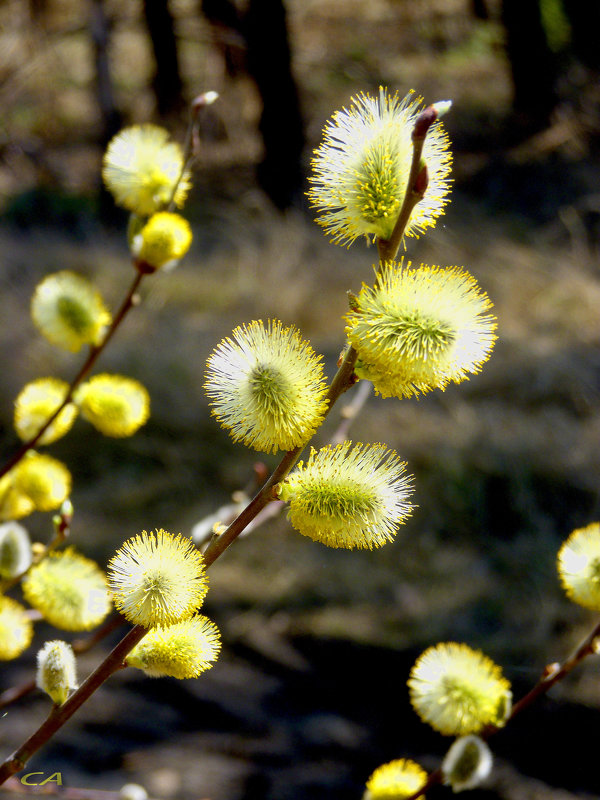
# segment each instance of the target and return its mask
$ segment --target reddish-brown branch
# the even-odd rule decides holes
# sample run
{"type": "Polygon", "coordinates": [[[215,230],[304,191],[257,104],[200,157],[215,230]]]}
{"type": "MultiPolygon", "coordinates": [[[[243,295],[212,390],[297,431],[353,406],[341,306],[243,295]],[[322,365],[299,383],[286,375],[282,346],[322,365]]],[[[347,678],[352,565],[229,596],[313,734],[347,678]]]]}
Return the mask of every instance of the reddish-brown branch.
{"type": "MultiPolygon", "coordinates": [[[[207,567],[211,565],[231,544],[268,503],[276,499],[274,489],[287,475],[293,467],[308,442],[287,452],[279,464],[261,489],[223,533],[213,539],[204,553],[204,559],[207,567]]],[[[329,388],[327,396],[328,404],[327,415],[342,393],[355,383],[354,370],[357,354],[354,348],[349,348],[346,353],[329,388]]]]}
{"type": "Polygon", "coordinates": [[[123,666],[126,656],[148,631],[141,626],[137,626],[130,630],[98,667],[94,670],[75,692],[70,696],[64,704],[54,707],[47,718],[28,740],[21,745],[0,767],[0,785],[6,781],[9,777],[23,769],[28,761],[70,718],[89,697],[115,672],[123,666]]]}
{"type": "Polygon", "coordinates": [[[439,116],[435,106],[428,106],[417,117],[412,134],[413,149],[411,167],[401,208],[390,238],[386,240],[379,238],[377,242],[380,262],[384,263],[395,259],[403,237],[405,229],[414,208],[424,197],[428,183],[427,167],[421,161],[422,153],[425,140],[431,126],[439,116]]]}
{"type": "MultiPolygon", "coordinates": [[[[124,661],[127,655],[146,633],[146,629],[137,625],[121,641],[97,668],[68,699],[63,705],[54,708],[46,720],[24,744],[0,766],[0,785],[11,776],[22,769],[34,753],[49,740],[88,698],[117,670],[124,665],[124,661]]],[[[210,566],[237,537],[248,523],[274,498],[273,489],[285,477],[296,462],[304,447],[300,446],[286,453],[278,466],[257,495],[223,534],[211,542],[204,555],[206,566],[210,566]]],[[[328,391],[328,413],[339,396],[354,383],[354,367],[356,360],[356,351],[349,347],[328,391]]]]}
{"type": "Polygon", "coordinates": [[[129,310],[135,305],[135,296],[143,277],[141,273],[136,271],[135,277],[103,340],[99,345],[92,347],[85,361],[71,382],[66,395],[62,403],[46,421],[36,435],[22,445],[4,465],[0,470],[0,478],[18,463],[38,442],[48,428],[72,399],[75,390],[90,371],[114,334],[129,310]]]}
{"type": "MultiPolygon", "coordinates": [[[[569,657],[561,664],[556,664],[548,667],[536,685],[514,705],[505,725],[509,724],[517,715],[527,708],[540,697],[547,693],[549,689],[565,677],[588,656],[598,652],[600,640],[600,621],[569,657]]],[[[441,769],[437,769],[429,775],[424,785],[416,792],[409,796],[405,800],[415,800],[423,795],[433,786],[442,782],[443,778],[441,769]]],[[[504,727],[489,726],[479,734],[485,741],[504,727]]]]}

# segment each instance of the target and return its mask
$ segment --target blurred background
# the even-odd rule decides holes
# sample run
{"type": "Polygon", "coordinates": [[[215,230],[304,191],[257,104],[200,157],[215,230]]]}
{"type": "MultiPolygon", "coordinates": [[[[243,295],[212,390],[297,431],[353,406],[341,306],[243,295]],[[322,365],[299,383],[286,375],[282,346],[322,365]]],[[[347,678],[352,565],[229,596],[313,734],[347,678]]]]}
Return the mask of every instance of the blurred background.
{"type": "MultiPolygon", "coordinates": [[[[408,705],[405,680],[417,654],[438,641],[465,641],[498,661],[520,695],[534,684],[546,663],[564,658],[596,620],[563,597],[555,574],[555,553],[572,528],[599,519],[600,439],[600,48],[600,4],[586,0],[299,0],[5,0],[0,5],[0,139],[1,445],[7,457],[18,444],[12,428],[12,401],[25,383],[39,376],[73,377],[81,358],[56,350],[38,335],[29,317],[30,293],[45,273],[69,268],[93,278],[114,308],[131,280],[124,219],[101,190],[99,172],[104,145],[122,125],[154,120],[183,139],[190,99],[214,89],[221,97],[203,116],[201,152],[186,213],[194,230],[194,248],[175,272],[146,279],[141,300],[98,365],[98,370],[128,374],[144,382],[152,397],[152,419],[132,440],[107,440],[80,420],[69,436],[48,449],[74,473],[72,542],[103,565],[125,538],[154,527],[189,534],[193,525],[254,482],[255,471],[278,461],[234,445],[210,417],[202,388],[205,360],[215,345],[239,323],[275,317],[298,327],[324,357],[330,377],[342,345],[346,294],[368,279],[377,252],[359,241],[349,250],[330,245],[303,199],[311,155],[327,118],[360,91],[416,89],[427,101],[454,100],[445,123],[454,146],[454,189],[447,213],[427,236],[406,242],[406,257],[415,262],[468,268],[495,303],[499,337],[491,361],[470,381],[413,401],[370,399],[349,433],[357,441],[382,441],[399,451],[416,477],[416,511],[391,545],[368,553],[329,550],[302,537],[280,516],[238,541],[212,569],[206,612],[223,630],[224,654],[213,669],[196,681],[150,680],[130,669],[112,679],[31,763],[31,771],[61,772],[65,786],[115,790],[128,780],[142,783],[154,797],[187,800],[307,800],[360,798],[368,775],[385,760],[407,756],[433,770],[450,743],[421,723],[408,705]]],[[[473,798],[600,798],[595,730],[600,719],[600,667],[592,660],[492,741],[497,769],[473,798]]],[[[0,721],[1,752],[8,753],[39,724],[48,706],[36,692],[9,709],[0,721]]],[[[2,664],[1,689],[31,677],[36,646],[57,633],[40,625],[33,648],[20,661],[2,664]]],[[[24,521],[35,538],[50,537],[50,515],[37,514],[24,521]]],[[[81,676],[94,667],[111,641],[82,657],[81,676]]],[[[336,411],[319,437],[325,442],[340,421],[336,411]]]]}

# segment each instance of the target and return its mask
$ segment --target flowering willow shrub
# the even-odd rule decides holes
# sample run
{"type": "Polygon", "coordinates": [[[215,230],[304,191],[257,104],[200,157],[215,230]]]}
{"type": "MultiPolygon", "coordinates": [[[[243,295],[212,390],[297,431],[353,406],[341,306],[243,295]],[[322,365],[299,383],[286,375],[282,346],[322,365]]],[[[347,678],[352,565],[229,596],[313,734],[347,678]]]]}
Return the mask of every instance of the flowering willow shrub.
{"type": "MultiPolygon", "coordinates": [[[[160,529],[130,535],[110,561],[106,571],[64,542],[72,524],[71,475],[66,465],[36,450],[68,434],[80,416],[107,437],[133,436],[150,414],[149,392],[133,377],[89,373],[133,304],[141,283],[159,270],[171,270],[188,251],[193,236],[189,224],[178,212],[189,194],[201,109],[217,97],[210,92],[195,99],[185,152],[157,125],[127,127],[110,142],[103,161],[103,178],[116,203],[131,212],[127,234],[135,276],[121,306],[111,313],[90,280],[65,270],[47,277],[36,287],[31,307],[33,322],[51,344],[75,353],[87,345],[90,353],[70,384],[53,376],[38,377],[21,390],[15,402],[15,431],[23,443],[0,473],[0,659],[14,659],[30,645],[36,615],[63,631],[91,630],[103,622],[113,606],[133,627],[78,688],[75,649],[59,638],[48,640],[38,653],[37,685],[54,703],[48,718],[0,767],[0,783],[24,767],[29,759],[116,670],[132,666],[154,677],[195,678],[214,664],[221,647],[218,627],[200,612],[208,589],[207,570],[272,500],[284,501],[290,524],[301,534],[331,548],[377,549],[391,542],[412,511],[413,480],[400,456],[385,444],[343,442],[310,449],[304,461],[299,458],[342,393],[367,380],[382,397],[407,398],[464,381],[481,369],[493,350],[496,323],[488,296],[464,269],[396,261],[404,237],[417,236],[436,223],[449,199],[451,158],[448,138],[439,119],[451,106],[447,101],[424,108],[413,92],[402,100],[383,89],[374,97],[361,93],[326,124],[323,142],[315,152],[309,195],[320,225],[336,244],[350,245],[363,236],[376,242],[379,259],[357,295],[349,295],[345,342],[334,378],[327,384],[320,357],[296,328],[276,319],[240,325],[212,351],[206,366],[205,387],[214,417],[236,441],[264,453],[283,451],[282,459],[253,499],[240,507],[229,526],[216,521],[204,552],[189,538],[160,529]],[[56,511],[53,537],[47,545],[32,545],[20,519],[35,511],[56,511]],[[5,593],[20,583],[27,607],[5,593]]],[[[419,717],[441,734],[455,738],[440,768],[429,775],[416,763],[403,757],[377,767],[366,783],[363,800],[409,800],[439,781],[458,791],[478,786],[490,772],[493,757],[485,740],[597,648],[600,624],[565,663],[551,666],[530,693],[513,705],[510,683],[491,659],[461,642],[434,643],[417,660],[407,680],[411,703],[419,717]]],[[[559,553],[559,577],[569,597],[585,607],[600,610],[600,524],[574,531],[559,553]]]]}
{"type": "MultiPolygon", "coordinates": [[[[183,204],[190,188],[189,157],[164,129],[151,125],[127,127],[110,142],[103,162],[103,180],[117,203],[131,212],[128,235],[135,277],[122,305],[113,315],[90,279],[66,270],[45,277],[35,289],[31,303],[31,316],[36,327],[50,344],[75,353],[89,346],[88,356],[71,384],[54,376],[39,377],[26,385],[15,400],[14,427],[23,445],[0,474],[0,601],[0,661],[16,658],[31,644],[35,615],[62,631],[87,631],[98,627],[115,607],[135,628],[120,666],[133,666],[153,676],[195,677],[213,665],[220,648],[220,635],[214,623],[198,613],[208,588],[202,555],[190,539],[161,530],[136,535],[124,543],[105,570],[71,546],[62,547],[70,530],[73,511],[69,498],[73,479],[67,465],[34,449],[54,442],[70,432],[79,416],[93,425],[101,435],[120,438],[134,435],[150,416],[150,394],[135,378],[104,373],[90,374],[99,356],[134,302],[134,297],[143,277],[175,266],[188,251],[193,236],[188,222],[172,209],[183,204]],[[54,536],[46,546],[31,543],[27,529],[16,521],[36,511],[59,511],[53,518],[54,536]],[[5,594],[19,583],[27,607],[5,594]]],[[[49,696],[54,706],[53,719],[58,707],[66,710],[77,691],[75,652],[69,643],[57,639],[48,641],[38,652],[37,686],[49,696]]],[[[4,775],[28,757],[30,743],[4,775]]]]}

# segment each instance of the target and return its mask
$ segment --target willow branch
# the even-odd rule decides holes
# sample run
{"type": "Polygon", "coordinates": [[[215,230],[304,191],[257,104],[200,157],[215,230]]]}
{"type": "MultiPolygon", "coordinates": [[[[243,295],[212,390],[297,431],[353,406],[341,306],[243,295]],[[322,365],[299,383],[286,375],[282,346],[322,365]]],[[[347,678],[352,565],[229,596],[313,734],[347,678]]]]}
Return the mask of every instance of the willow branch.
{"type": "Polygon", "coordinates": [[[402,204],[400,211],[391,235],[389,239],[378,239],[377,243],[380,262],[394,261],[403,238],[405,229],[414,208],[424,197],[428,182],[427,166],[422,161],[422,154],[424,143],[431,125],[438,119],[438,110],[432,105],[426,108],[418,115],[411,135],[413,146],[411,166],[402,204]]]}
{"type": "Polygon", "coordinates": [[[91,347],[88,356],[78,372],[72,380],[62,402],[39,430],[36,435],[22,445],[13,455],[0,470],[0,478],[19,462],[38,442],[48,428],[61,412],[72,400],[75,390],[90,371],[114,334],[128,312],[135,304],[135,296],[143,277],[141,272],[136,271],[135,277],[103,340],[99,345],[91,347]]]}
{"type": "Polygon", "coordinates": [[[341,409],[341,419],[337,428],[329,440],[333,444],[340,444],[346,440],[349,432],[350,427],[364,406],[371,394],[373,386],[368,380],[361,380],[358,385],[354,393],[351,401],[341,409]]]}
{"type": "MultiPolygon", "coordinates": [[[[46,421],[36,435],[22,445],[0,470],[0,478],[4,475],[23,458],[25,454],[35,446],[47,429],[71,400],[75,390],[94,365],[96,361],[114,334],[129,310],[135,305],[135,295],[145,273],[140,269],[136,274],[133,282],[102,342],[98,345],[90,348],[88,357],[70,384],[66,396],[60,405],[46,421]]],[[[184,165],[173,187],[169,204],[169,210],[173,210],[175,204],[174,200],[178,186],[193,164],[196,155],[198,123],[201,110],[213,102],[217,96],[213,91],[197,96],[192,104],[191,116],[184,148],[184,165]]]]}
{"type": "MultiPolygon", "coordinates": [[[[48,717],[27,741],[0,766],[0,784],[4,783],[10,776],[23,769],[28,760],[53,736],[90,696],[117,670],[125,666],[125,658],[148,631],[139,625],[132,628],[97,668],[61,706],[55,706],[48,717]]],[[[36,434],[20,448],[0,471],[0,477],[7,473],[40,439],[47,429],[72,399],[74,391],[91,369],[130,309],[135,303],[135,296],[145,272],[138,268],[129,290],[103,340],[100,345],[91,348],[88,357],[70,384],[64,400],[36,434]]],[[[201,110],[218,98],[215,92],[209,92],[199,96],[192,102],[191,115],[184,150],[184,165],[173,188],[169,206],[172,211],[178,185],[194,161],[199,142],[199,118],[201,110]]],[[[284,462],[289,464],[288,471],[299,455],[300,449],[287,454],[271,477],[269,485],[274,485],[285,472],[284,462]]],[[[81,652],[87,649],[106,636],[118,623],[111,619],[91,640],[87,646],[80,643],[81,652]]],[[[9,702],[27,693],[32,687],[30,683],[9,691],[9,702]]],[[[212,557],[212,562],[220,554],[221,550],[212,557]]]]}
{"type": "MultiPolygon", "coordinates": [[[[104,624],[88,637],[76,640],[72,642],[72,646],[73,652],[77,655],[88,652],[117,628],[124,624],[123,618],[118,614],[113,614],[104,624]]],[[[0,709],[4,708],[30,693],[36,688],[36,681],[27,681],[20,685],[11,687],[0,694],[0,709]]]]}
{"type": "MultiPolygon", "coordinates": [[[[211,565],[231,544],[268,503],[276,499],[275,488],[286,477],[298,460],[301,454],[309,442],[308,441],[285,453],[281,461],[261,489],[223,533],[213,539],[204,553],[204,560],[207,567],[211,565]]],[[[329,413],[340,395],[355,383],[354,370],[357,354],[351,346],[347,351],[330,385],[327,395],[328,406],[325,416],[329,413]]]]}
{"type": "Polygon", "coordinates": [[[194,98],[190,105],[190,116],[183,147],[183,167],[173,187],[167,209],[169,212],[173,212],[176,207],[175,197],[180,184],[186,174],[190,172],[198,156],[200,149],[200,127],[202,112],[218,98],[218,94],[212,90],[201,94],[194,98]]]}
{"type": "MultiPolygon", "coordinates": [[[[597,653],[600,640],[600,621],[568,658],[562,664],[554,664],[547,668],[538,683],[523,697],[514,705],[508,720],[512,720],[515,716],[525,709],[539,697],[546,693],[553,686],[564,678],[588,656],[597,653]]],[[[495,728],[491,733],[496,733],[495,728]]]]}
{"type": "Polygon", "coordinates": [[[6,781],[9,777],[23,769],[28,761],[70,718],[91,695],[115,672],[124,666],[124,658],[143,637],[147,633],[147,629],[139,625],[131,629],[106,658],[88,677],[74,693],[61,706],[54,706],[48,717],[42,724],[0,767],[0,785],[6,781]]]}
{"type": "Polygon", "coordinates": [[[19,685],[11,687],[0,694],[0,709],[13,703],[32,692],[36,686],[35,680],[29,680],[19,685]]]}
{"type": "MultiPolygon", "coordinates": [[[[479,734],[482,739],[486,740],[510,723],[517,715],[527,708],[540,697],[546,694],[550,688],[563,679],[588,656],[598,653],[600,644],[600,621],[574,651],[562,664],[558,663],[550,665],[545,669],[544,673],[536,685],[515,704],[504,726],[488,726],[479,734]]],[[[438,768],[429,775],[427,780],[419,790],[405,799],[407,800],[416,800],[432,787],[444,781],[442,771],[438,768]]]]}
{"type": "MultiPolygon", "coordinates": [[[[48,717],[28,740],[0,766],[0,785],[12,775],[23,769],[27,762],[68,720],[77,710],[114,672],[125,665],[124,661],[127,655],[148,631],[139,625],[131,629],[106,658],[69,698],[63,705],[54,708],[48,717]]],[[[209,567],[227,548],[237,537],[245,527],[271,500],[275,499],[274,488],[285,477],[295,464],[307,443],[285,453],[280,463],[259,492],[222,535],[212,541],[204,554],[205,566],[209,567]]],[[[357,355],[353,348],[349,347],[328,390],[328,413],[340,395],[355,382],[353,371],[357,355]]]]}

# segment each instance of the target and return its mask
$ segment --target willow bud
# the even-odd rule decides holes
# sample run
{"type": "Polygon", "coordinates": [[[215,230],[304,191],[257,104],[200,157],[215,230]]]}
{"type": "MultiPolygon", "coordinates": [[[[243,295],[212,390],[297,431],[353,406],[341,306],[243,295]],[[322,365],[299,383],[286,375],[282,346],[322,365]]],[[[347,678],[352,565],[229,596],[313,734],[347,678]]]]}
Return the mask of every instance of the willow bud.
{"type": "Polygon", "coordinates": [[[70,691],[76,689],[76,668],[74,652],[71,645],[61,640],[47,641],[37,655],[37,663],[38,667],[36,681],[38,687],[49,695],[55,705],[62,705],[66,700],[70,691]]]}
{"type": "Polygon", "coordinates": [[[452,787],[453,791],[457,792],[477,787],[490,773],[492,766],[492,755],[488,746],[479,736],[469,735],[457,739],[451,746],[446,755],[441,766],[444,782],[452,787]]]}
{"type": "Polygon", "coordinates": [[[17,522],[8,522],[0,525],[0,577],[7,579],[13,578],[20,575],[28,569],[32,561],[31,544],[27,530],[17,522]]]}

